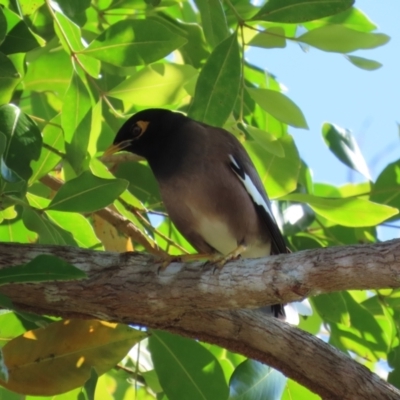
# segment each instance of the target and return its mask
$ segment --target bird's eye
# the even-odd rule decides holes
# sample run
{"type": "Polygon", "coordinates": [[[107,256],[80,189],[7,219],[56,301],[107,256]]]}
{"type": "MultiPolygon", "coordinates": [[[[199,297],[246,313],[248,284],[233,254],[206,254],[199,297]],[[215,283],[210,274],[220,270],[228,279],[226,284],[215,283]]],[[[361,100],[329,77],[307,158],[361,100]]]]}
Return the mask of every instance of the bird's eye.
{"type": "Polygon", "coordinates": [[[132,137],[135,138],[136,138],[141,135],[142,131],[141,127],[137,125],[134,125],[132,129],[132,137]]]}

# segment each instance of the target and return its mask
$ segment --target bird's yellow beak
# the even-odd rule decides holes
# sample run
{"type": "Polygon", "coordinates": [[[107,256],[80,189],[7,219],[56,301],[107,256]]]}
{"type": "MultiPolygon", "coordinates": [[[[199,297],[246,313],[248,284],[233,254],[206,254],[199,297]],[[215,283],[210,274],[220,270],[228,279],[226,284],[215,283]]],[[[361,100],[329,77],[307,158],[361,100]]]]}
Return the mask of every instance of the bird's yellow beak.
{"type": "Polygon", "coordinates": [[[132,142],[132,140],[125,140],[117,144],[110,145],[105,151],[103,155],[104,156],[109,156],[115,153],[124,149],[129,146],[132,142]]]}
{"type": "Polygon", "coordinates": [[[104,152],[103,156],[109,156],[121,150],[120,145],[118,144],[114,145],[110,145],[104,152]]]}

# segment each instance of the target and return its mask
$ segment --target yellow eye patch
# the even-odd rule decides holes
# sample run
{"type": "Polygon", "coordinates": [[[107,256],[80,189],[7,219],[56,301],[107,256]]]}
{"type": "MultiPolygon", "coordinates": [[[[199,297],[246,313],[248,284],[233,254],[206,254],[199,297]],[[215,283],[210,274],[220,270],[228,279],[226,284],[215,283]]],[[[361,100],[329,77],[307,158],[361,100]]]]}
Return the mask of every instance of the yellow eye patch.
{"type": "Polygon", "coordinates": [[[142,130],[140,135],[144,135],[143,134],[146,130],[149,124],[149,121],[139,121],[136,123],[141,129],[142,130]]]}

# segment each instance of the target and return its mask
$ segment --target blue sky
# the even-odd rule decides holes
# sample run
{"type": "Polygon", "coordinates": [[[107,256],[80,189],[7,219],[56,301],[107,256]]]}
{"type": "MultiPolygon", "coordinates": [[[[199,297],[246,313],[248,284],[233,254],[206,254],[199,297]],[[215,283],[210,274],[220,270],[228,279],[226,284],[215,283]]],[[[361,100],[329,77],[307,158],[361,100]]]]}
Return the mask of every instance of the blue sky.
{"type": "Polygon", "coordinates": [[[335,158],[324,143],[321,134],[321,127],[324,122],[334,123],[353,132],[369,167],[374,180],[388,163],[400,157],[400,143],[397,124],[400,120],[400,72],[400,31],[399,26],[400,0],[358,0],[355,5],[365,13],[378,27],[378,31],[389,35],[391,39],[388,44],[377,49],[358,51],[355,55],[376,60],[382,63],[383,67],[375,71],[364,71],[354,66],[340,54],[328,53],[312,48],[306,53],[295,43],[289,43],[285,49],[262,50],[255,49],[248,52],[247,59],[274,74],[280,82],[288,88],[287,94],[303,111],[310,127],[308,131],[291,128],[302,157],[312,169],[315,181],[337,184],[341,184],[350,181],[361,181],[365,178],[352,171],[335,158]]]}
{"type": "MultiPolygon", "coordinates": [[[[392,38],[386,45],[375,49],[355,52],[354,55],[378,61],[384,65],[376,71],[365,71],[354,66],[340,54],[328,53],[312,48],[306,53],[295,43],[288,43],[287,48],[266,50],[253,48],[246,54],[248,60],[275,75],[280,83],[288,88],[287,94],[302,110],[308,122],[309,130],[291,128],[290,132],[295,138],[301,156],[313,171],[314,181],[338,185],[348,182],[362,182],[365,178],[342,164],[329,150],[322,139],[321,128],[324,122],[329,122],[350,130],[356,138],[369,168],[374,181],[387,164],[400,158],[400,138],[397,124],[400,120],[400,0],[357,0],[355,6],[363,11],[378,27],[377,31],[388,35],[392,38]]],[[[380,227],[378,236],[383,240],[399,237],[399,229],[380,227]]]]}

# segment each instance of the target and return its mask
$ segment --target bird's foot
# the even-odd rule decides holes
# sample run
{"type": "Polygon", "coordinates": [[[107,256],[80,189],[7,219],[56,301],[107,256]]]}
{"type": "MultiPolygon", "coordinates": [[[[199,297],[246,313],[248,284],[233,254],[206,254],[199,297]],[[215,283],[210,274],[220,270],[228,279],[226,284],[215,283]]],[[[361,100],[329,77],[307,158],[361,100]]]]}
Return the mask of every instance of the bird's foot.
{"type": "Polygon", "coordinates": [[[238,247],[231,252],[224,256],[219,255],[218,257],[215,257],[215,255],[213,260],[210,259],[207,263],[214,265],[214,272],[216,272],[216,270],[221,270],[227,262],[240,258],[241,254],[246,250],[247,246],[243,244],[239,244],[238,247]]]}
{"type": "Polygon", "coordinates": [[[240,244],[239,246],[227,255],[223,255],[215,253],[202,253],[192,254],[172,255],[168,255],[156,261],[161,264],[158,269],[158,273],[164,271],[171,263],[176,262],[181,262],[183,263],[197,261],[206,260],[202,267],[203,268],[209,265],[214,266],[214,271],[222,269],[225,264],[230,261],[238,259],[242,253],[246,250],[246,245],[240,244]]]}

